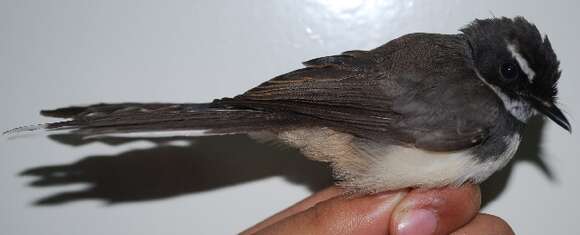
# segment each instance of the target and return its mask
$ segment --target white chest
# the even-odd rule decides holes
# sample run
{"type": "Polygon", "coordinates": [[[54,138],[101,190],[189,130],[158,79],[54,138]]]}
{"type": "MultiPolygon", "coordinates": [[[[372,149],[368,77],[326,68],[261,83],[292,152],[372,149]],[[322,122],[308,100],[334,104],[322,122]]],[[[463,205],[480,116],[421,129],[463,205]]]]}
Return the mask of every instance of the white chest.
{"type": "Polygon", "coordinates": [[[351,135],[335,132],[328,129],[313,129],[307,130],[303,129],[280,133],[277,137],[290,144],[301,149],[304,154],[311,159],[319,161],[330,162],[337,178],[341,180],[340,184],[351,189],[373,192],[392,190],[409,187],[418,187],[429,188],[450,185],[459,185],[467,181],[478,183],[488,178],[491,174],[505,166],[514,155],[520,142],[519,134],[504,138],[507,148],[500,156],[490,156],[487,161],[480,161],[469,149],[455,152],[435,152],[399,146],[362,145],[353,143],[351,135]]]}
{"type": "Polygon", "coordinates": [[[460,185],[468,181],[479,183],[485,180],[492,174],[506,165],[515,153],[520,142],[520,136],[516,134],[503,140],[508,144],[506,150],[499,156],[490,156],[487,161],[481,161],[473,155],[471,151],[467,150],[451,152],[434,152],[413,148],[409,148],[396,146],[381,150],[377,148],[369,157],[373,163],[370,167],[366,177],[362,177],[353,183],[358,184],[361,188],[375,191],[388,190],[409,187],[423,187],[427,188],[438,187],[449,185],[460,185]]]}

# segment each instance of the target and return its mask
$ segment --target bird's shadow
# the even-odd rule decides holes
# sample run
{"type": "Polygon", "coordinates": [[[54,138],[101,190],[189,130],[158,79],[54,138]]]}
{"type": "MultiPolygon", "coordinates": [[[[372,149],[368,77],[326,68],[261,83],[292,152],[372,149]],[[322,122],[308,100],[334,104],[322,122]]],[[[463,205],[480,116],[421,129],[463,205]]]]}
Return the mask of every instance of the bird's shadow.
{"type": "MultiPolygon", "coordinates": [[[[186,146],[175,146],[163,144],[174,140],[191,141],[183,138],[159,138],[155,139],[159,146],[149,149],[128,151],[117,155],[99,156],[90,156],[69,164],[52,166],[43,166],[25,170],[20,174],[36,178],[29,184],[34,187],[55,187],[78,183],[88,183],[90,187],[77,191],[62,192],[36,200],[35,205],[56,205],[80,200],[97,199],[113,204],[117,203],[163,199],[191,193],[202,192],[275,176],[281,176],[293,183],[305,185],[311,190],[316,191],[332,184],[331,171],[326,165],[308,160],[300,155],[298,151],[273,144],[264,144],[256,142],[245,136],[216,136],[198,138],[186,146]]],[[[92,140],[83,140],[71,135],[51,135],[52,140],[75,146],[97,141],[112,145],[116,145],[140,139],[126,138],[103,138],[92,140]]]]}
{"type": "MultiPolygon", "coordinates": [[[[64,191],[38,199],[34,204],[39,206],[58,205],[74,201],[92,199],[101,200],[111,204],[129,202],[155,200],[211,190],[275,176],[282,176],[290,182],[307,186],[312,191],[317,191],[332,184],[331,170],[324,164],[308,160],[295,150],[270,144],[258,143],[245,136],[216,136],[197,138],[188,146],[175,146],[163,144],[174,140],[192,141],[184,138],[156,138],[157,147],[148,149],[134,150],[115,155],[90,156],[69,164],[37,167],[25,170],[20,175],[34,177],[30,185],[34,187],[56,187],[85,182],[90,186],[77,191],[64,191]]],[[[515,158],[509,165],[482,184],[482,200],[484,206],[498,197],[505,189],[514,164],[520,161],[530,161],[540,168],[549,179],[553,180],[553,175],[550,169],[540,157],[541,130],[544,124],[543,120],[538,119],[531,121],[524,136],[524,140],[515,158]]],[[[105,144],[116,145],[143,139],[127,138],[105,138],[84,140],[72,135],[61,134],[49,136],[55,141],[72,146],[79,146],[97,141],[105,144]]]]}

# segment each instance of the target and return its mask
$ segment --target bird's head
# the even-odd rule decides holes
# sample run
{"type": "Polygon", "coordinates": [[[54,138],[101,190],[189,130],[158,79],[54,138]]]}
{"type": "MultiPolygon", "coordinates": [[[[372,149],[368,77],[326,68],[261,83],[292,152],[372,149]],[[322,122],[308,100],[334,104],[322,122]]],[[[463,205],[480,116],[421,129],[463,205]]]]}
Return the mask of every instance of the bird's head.
{"type": "Polygon", "coordinates": [[[464,34],[469,44],[472,64],[477,74],[502,100],[508,111],[515,117],[524,122],[538,112],[544,114],[566,130],[571,131],[571,127],[565,116],[556,105],[557,95],[557,83],[560,76],[559,62],[547,36],[542,37],[536,26],[522,17],[516,17],[512,19],[503,17],[481,20],[476,20],[461,30],[464,34]]]}

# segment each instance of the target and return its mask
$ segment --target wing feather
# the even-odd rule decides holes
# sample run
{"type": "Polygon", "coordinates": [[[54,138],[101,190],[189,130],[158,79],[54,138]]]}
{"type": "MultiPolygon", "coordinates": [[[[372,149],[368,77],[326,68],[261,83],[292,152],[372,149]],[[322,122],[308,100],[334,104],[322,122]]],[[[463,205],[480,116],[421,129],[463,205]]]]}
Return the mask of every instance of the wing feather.
{"type": "Polygon", "coordinates": [[[429,150],[438,151],[460,150],[479,144],[487,138],[489,129],[498,115],[493,109],[496,101],[494,96],[480,86],[480,82],[473,71],[465,65],[464,47],[460,38],[450,38],[455,44],[441,44],[450,39],[442,35],[434,35],[434,41],[427,40],[421,33],[400,38],[371,51],[349,51],[339,55],[323,57],[304,62],[306,67],[274,78],[238,96],[214,101],[214,106],[238,107],[270,111],[280,111],[312,117],[311,121],[318,120],[319,124],[352,134],[358,137],[380,141],[388,141],[429,150]],[[472,74],[473,79],[464,77],[472,74]],[[424,66],[437,63],[437,66],[424,66]],[[444,54],[450,56],[443,59],[444,54]]]}

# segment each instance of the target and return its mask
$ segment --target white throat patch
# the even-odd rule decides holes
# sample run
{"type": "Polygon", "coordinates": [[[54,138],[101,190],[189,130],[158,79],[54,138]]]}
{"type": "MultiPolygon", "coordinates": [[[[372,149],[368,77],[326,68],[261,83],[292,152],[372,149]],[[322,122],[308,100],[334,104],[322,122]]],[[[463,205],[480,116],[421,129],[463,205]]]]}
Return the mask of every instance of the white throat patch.
{"type": "Polygon", "coordinates": [[[530,68],[528,63],[526,59],[519,53],[515,45],[510,43],[508,43],[507,49],[510,51],[513,57],[517,62],[522,70],[527,76],[529,81],[532,82],[535,76],[535,72],[530,68]]]}

